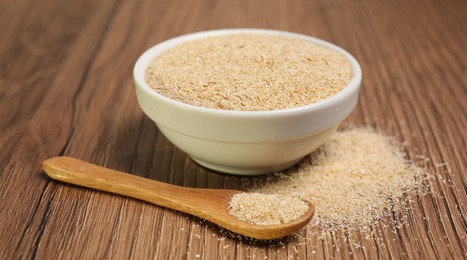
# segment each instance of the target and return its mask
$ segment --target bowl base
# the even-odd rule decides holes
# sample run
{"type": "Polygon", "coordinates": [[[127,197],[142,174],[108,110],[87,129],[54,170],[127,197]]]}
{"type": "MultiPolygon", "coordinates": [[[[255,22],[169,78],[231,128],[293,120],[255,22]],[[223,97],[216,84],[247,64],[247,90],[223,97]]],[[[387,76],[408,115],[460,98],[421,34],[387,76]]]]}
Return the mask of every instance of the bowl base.
{"type": "Polygon", "coordinates": [[[204,161],[194,157],[190,156],[195,162],[209,169],[224,173],[236,175],[252,176],[259,175],[263,175],[280,171],[291,167],[296,164],[304,158],[300,158],[296,160],[278,165],[261,167],[262,166],[254,167],[244,167],[238,166],[222,165],[204,161]]]}

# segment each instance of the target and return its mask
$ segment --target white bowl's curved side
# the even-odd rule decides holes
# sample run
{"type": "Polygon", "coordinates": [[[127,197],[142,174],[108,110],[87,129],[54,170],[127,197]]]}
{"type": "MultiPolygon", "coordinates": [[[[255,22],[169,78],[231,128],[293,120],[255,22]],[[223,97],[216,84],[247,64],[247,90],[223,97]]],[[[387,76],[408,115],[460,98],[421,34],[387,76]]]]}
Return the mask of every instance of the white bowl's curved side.
{"type": "Polygon", "coordinates": [[[255,175],[276,172],[290,167],[324,143],[330,136],[338,126],[338,123],[335,126],[320,132],[293,139],[264,142],[246,143],[216,141],[203,139],[186,135],[173,131],[162,126],[158,126],[161,131],[174,145],[178,147],[200,164],[208,168],[222,172],[243,175],[255,175]]]}

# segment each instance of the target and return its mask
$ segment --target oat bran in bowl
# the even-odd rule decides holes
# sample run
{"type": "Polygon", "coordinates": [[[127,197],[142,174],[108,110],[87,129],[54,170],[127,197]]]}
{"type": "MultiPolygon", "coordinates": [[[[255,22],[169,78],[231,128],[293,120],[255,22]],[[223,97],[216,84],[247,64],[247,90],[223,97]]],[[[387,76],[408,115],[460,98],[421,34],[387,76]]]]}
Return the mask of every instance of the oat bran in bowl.
{"type": "Polygon", "coordinates": [[[155,122],[162,133],[176,146],[185,152],[198,163],[208,168],[227,173],[247,175],[264,174],[288,168],[321,145],[351,112],[357,103],[362,71],[357,61],[346,51],[330,43],[309,36],[288,32],[258,29],[227,29],[194,33],[177,37],[158,44],[143,53],[136,63],[134,70],[137,99],[144,113],[155,122]]]}

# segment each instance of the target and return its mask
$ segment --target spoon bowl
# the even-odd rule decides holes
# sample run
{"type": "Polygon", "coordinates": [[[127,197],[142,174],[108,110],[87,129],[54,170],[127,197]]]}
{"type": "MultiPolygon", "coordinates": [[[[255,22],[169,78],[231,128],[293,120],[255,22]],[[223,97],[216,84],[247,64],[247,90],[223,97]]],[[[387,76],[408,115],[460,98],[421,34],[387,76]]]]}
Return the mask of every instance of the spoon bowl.
{"type": "Polygon", "coordinates": [[[157,205],[193,215],[199,217],[238,234],[258,239],[276,239],[294,233],[307,225],[314,213],[314,206],[308,202],[309,210],[298,219],[287,223],[274,225],[258,225],[245,222],[238,219],[229,213],[229,203],[233,195],[242,192],[237,190],[215,189],[205,189],[177,186],[109,169],[69,157],[56,157],[43,161],[43,167],[48,176],[53,179],[72,184],[126,196],[146,201],[157,205]]]}

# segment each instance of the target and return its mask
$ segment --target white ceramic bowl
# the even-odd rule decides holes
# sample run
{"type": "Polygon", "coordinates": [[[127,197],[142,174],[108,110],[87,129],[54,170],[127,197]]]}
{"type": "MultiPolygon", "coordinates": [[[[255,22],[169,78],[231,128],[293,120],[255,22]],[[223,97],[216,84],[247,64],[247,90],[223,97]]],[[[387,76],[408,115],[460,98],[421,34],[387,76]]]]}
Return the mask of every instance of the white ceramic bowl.
{"type": "Polygon", "coordinates": [[[319,39],[299,34],[280,31],[257,29],[225,29],[188,34],[171,39],[158,44],[143,53],[137,61],[134,68],[134,77],[138,102],[145,114],[155,122],[162,133],[176,146],[185,152],[194,160],[205,167],[222,172],[243,175],[255,175],[269,173],[290,167],[322,144],[338,126],[342,120],[348,116],[356,105],[362,76],[359,64],[349,53],[339,47],[319,39]],[[258,33],[296,37],[340,52],[348,59],[353,71],[353,77],[349,84],[340,92],[322,101],[308,105],[289,109],[266,111],[234,111],[214,109],[194,106],[170,99],[154,91],[145,81],[145,71],[152,60],[164,51],[183,42],[215,35],[237,34],[240,33],[258,33]]]}

